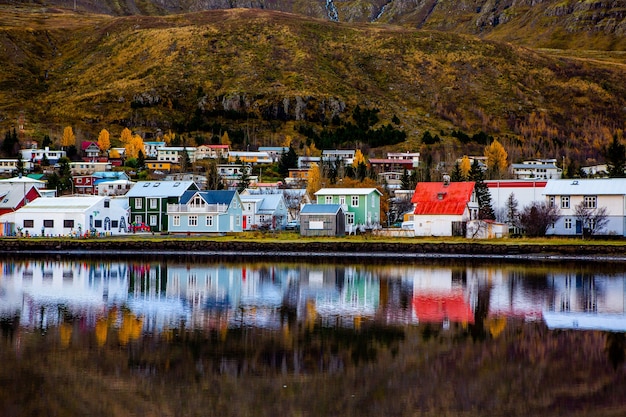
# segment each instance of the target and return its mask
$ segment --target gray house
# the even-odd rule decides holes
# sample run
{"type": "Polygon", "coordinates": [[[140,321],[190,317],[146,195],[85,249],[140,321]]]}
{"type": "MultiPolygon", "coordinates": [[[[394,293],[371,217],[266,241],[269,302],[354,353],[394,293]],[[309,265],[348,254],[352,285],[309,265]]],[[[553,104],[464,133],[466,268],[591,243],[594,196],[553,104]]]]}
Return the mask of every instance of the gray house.
{"type": "Polygon", "coordinates": [[[340,204],[305,204],[301,210],[300,215],[300,230],[301,236],[345,236],[345,214],[340,204]]]}

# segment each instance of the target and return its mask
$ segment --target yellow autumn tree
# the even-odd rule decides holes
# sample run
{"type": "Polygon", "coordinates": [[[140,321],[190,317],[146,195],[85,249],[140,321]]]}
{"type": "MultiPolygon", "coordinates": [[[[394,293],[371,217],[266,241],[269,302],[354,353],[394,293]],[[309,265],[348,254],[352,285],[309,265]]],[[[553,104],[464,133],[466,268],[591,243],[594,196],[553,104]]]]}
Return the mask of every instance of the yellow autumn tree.
{"type": "Polygon", "coordinates": [[[73,130],[71,126],[67,126],[64,128],[63,135],[61,141],[61,146],[65,148],[76,144],[76,138],[73,132],[73,130]]]}
{"type": "Polygon", "coordinates": [[[231,145],[231,142],[229,137],[228,132],[224,132],[224,133],[221,138],[220,143],[223,145],[231,145]]]}
{"type": "Polygon", "coordinates": [[[118,150],[116,149],[112,149],[109,153],[109,158],[118,159],[120,158],[120,154],[118,150]]]}
{"type": "Polygon", "coordinates": [[[469,178],[469,174],[471,170],[471,166],[472,164],[468,156],[464,155],[460,163],[460,167],[459,167],[462,177],[466,179],[469,178]]]}
{"type": "Polygon", "coordinates": [[[140,150],[145,153],[143,139],[138,135],[134,135],[126,145],[125,148],[125,153],[127,158],[137,158],[140,150]]]}
{"type": "Polygon", "coordinates": [[[321,156],[321,152],[315,145],[315,143],[311,142],[311,144],[307,147],[305,152],[306,156],[310,156],[314,157],[321,156]]]}
{"type": "Polygon", "coordinates": [[[506,171],[508,167],[508,160],[507,162],[508,155],[506,151],[499,141],[494,140],[490,145],[486,146],[484,154],[486,158],[486,163],[488,171],[492,174],[494,178],[500,178],[506,171]]]}
{"type": "Polygon", "coordinates": [[[171,132],[171,130],[167,133],[163,135],[163,141],[169,146],[174,138],[175,136],[175,134],[171,132]]]}
{"type": "Polygon", "coordinates": [[[284,140],[283,142],[283,146],[289,148],[291,146],[292,142],[292,137],[290,135],[286,135],[284,140]]]}
{"type": "Polygon", "coordinates": [[[354,156],[352,166],[355,168],[359,166],[359,164],[364,163],[362,164],[367,164],[366,158],[365,157],[361,151],[357,149],[354,156]]]}
{"type": "Polygon", "coordinates": [[[307,181],[307,186],[306,190],[311,200],[311,201],[315,201],[315,193],[322,188],[322,180],[320,168],[317,164],[313,164],[308,172],[307,181]]]}
{"type": "Polygon", "coordinates": [[[110,140],[110,136],[109,132],[105,129],[102,129],[99,134],[97,142],[98,146],[100,150],[105,152],[108,151],[111,146],[110,140]]]}
{"type": "Polygon", "coordinates": [[[131,130],[127,128],[124,128],[121,133],[120,139],[122,144],[125,146],[132,141],[133,137],[131,130]]]}

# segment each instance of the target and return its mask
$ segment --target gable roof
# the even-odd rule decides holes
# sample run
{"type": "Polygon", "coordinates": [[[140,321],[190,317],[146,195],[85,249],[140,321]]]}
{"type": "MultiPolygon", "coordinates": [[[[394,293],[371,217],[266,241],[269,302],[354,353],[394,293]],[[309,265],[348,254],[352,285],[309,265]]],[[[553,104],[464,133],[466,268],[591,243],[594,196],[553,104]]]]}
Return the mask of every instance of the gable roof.
{"type": "Polygon", "coordinates": [[[368,195],[374,192],[378,193],[379,195],[383,194],[376,188],[323,188],[315,193],[316,197],[318,195],[368,195]]]}
{"type": "Polygon", "coordinates": [[[224,204],[229,205],[236,194],[236,190],[212,190],[204,191],[191,190],[184,192],[180,199],[180,204],[187,204],[195,195],[199,195],[207,204],[224,204]]]}
{"type": "Polygon", "coordinates": [[[190,189],[195,190],[199,189],[193,181],[139,181],[128,192],[125,196],[132,197],[179,197],[183,195],[183,193],[190,189]]]}
{"type": "Polygon", "coordinates": [[[419,215],[462,215],[466,208],[468,202],[470,201],[475,184],[474,182],[452,182],[447,185],[441,182],[422,182],[417,184],[412,200],[411,200],[416,206],[414,214],[419,215]]]}
{"type": "Polygon", "coordinates": [[[300,214],[332,214],[336,215],[341,209],[341,204],[306,204],[301,208],[300,214]]]}
{"type": "Polygon", "coordinates": [[[84,151],[89,148],[90,148],[94,147],[99,149],[98,145],[96,142],[90,141],[82,141],[81,144],[81,150],[84,151]]]}
{"type": "Polygon", "coordinates": [[[31,212],[36,213],[43,211],[47,211],[78,212],[83,212],[108,197],[96,196],[81,196],[79,197],[65,197],[39,198],[20,208],[18,212],[23,213],[27,213],[31,212]]]}
{"type": "Polygon", "coordinates": [[[544,195],[626,195],[626,178],[607,178],[605,179],[567,179],[549,180],[543,192],[544,195]]]}

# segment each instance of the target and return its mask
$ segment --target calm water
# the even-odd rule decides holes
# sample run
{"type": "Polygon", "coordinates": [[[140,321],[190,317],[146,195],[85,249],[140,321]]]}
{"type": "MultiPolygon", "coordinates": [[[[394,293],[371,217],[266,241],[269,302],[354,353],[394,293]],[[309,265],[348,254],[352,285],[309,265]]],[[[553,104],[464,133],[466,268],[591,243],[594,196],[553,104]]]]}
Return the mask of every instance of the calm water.
{"type": "Polygon", "coordinates": [[[626,415],[625,349],[626,345],[626,264],[517,262],[420,261],[397,264],[324,264],[323,260],[290,262],[196,258],[92,259],[74,257],[69,260],[4,259],[0,264],[0,416],[241,416],[508,415],[626,415]]]}

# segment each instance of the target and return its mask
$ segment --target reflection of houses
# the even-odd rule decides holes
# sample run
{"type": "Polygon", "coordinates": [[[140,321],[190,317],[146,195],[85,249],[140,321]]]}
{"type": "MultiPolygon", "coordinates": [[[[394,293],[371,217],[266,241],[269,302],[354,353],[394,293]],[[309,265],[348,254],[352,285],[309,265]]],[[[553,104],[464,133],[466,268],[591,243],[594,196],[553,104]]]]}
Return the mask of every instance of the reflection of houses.
{"type": "Polygon", "coordinates": [[[567,274],[556,275],[552,278],[553,284],[553,295],[548,307],[543,312],[543,317],[549,328],[567,328],[585,330],[589,329],[626,332],[626,276],[618,278],[611,276],[576,274],[567,274]]]}
{"type": "Polygon", "coordinates": [[[238,192],[229,190],[217,190],[205,191],[191,190],[182,194],[179,203],[167,204],[168,230],[173,233],[215,233],[242,232],[242,204],[238,192]]]}
{"type": "Polygon", "coordinates": [[[83,196],[79,197],[67,197],[39,198],[13,213],[5,214],[2,218],[13,224],[13,232],[20,231],[31,236],[65,236],[90,232],[113,234],[125,234],[129,215],[127,203],[125,200],[98,196],[83,196]]]}
{"type": "Polygon", "coordinates": [[[620,178],[613,178],[609,179],[549,180],[544,190],[545,198],[550,205],[559,209],[560,218],[556,222],[553,228],[548,229],[548,234],[563,235],[581,235],[583,227],[589,227],[589,225],[584,225],[576,218],[575,209],[577,205],[582,204],[593,214],[597,209],[606,208],[608,223],[604,229],[595,234],[612,234],[626,237],[626,208],[624,204],[626,197],[626,179],[620,178]]]}
{"type": "Polygon", "coordinates": [[[465,222],[477,218],[478,205],[474,190],[474,182],[419,182],[416,187],[412,202],[415,206],[413,217],[415,236],[465,236],[465,222]]]}

